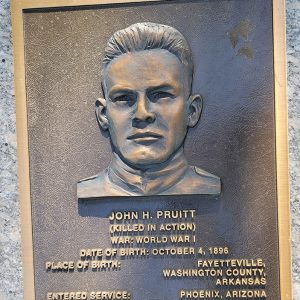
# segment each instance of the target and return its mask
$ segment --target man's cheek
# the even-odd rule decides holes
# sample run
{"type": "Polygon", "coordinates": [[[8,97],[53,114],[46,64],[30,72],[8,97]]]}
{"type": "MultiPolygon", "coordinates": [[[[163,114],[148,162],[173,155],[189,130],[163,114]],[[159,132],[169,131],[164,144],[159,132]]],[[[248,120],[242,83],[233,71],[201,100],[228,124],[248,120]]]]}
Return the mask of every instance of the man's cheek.
{"type": "Polygon", "coordinates": [[[110,115],[109,120],[110,125],[114,130],[114,131],[118,132],[124,130],[125,126],[128,126],[127,122],[126,124],[126,119],[122,118],[122,115],[120,114],[112,114],[114,115],[110,115]]]}

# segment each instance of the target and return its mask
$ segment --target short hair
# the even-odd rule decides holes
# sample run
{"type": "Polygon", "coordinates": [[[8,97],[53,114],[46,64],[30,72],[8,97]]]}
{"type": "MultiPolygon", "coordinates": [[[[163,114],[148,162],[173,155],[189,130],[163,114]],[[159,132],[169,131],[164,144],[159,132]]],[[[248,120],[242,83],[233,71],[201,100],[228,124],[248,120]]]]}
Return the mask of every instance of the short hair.
{"type": "Polygon", "coordinates": [[[108,66],[111,61],[120,56],[127,53],[158,49],[166,50],[175,55],[179,60],[187,69],[190,80],[190,85],[192,84],[193,72],[193,64],[191,48],[189,47],[188,43],[182,34],[176,29],[170,26],[155,23],[145,22],[143,23],[137,23],[114,33],[109,40],[105,49],[105,56],[103,60],[103,70],[108,66]]]}

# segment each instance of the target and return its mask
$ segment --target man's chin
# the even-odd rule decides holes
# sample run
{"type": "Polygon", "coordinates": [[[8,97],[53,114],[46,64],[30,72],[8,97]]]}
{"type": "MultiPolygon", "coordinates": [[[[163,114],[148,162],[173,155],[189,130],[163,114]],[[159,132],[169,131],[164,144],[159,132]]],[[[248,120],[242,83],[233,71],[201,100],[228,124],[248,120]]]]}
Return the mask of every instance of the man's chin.
{"type": "Polygon", "coordinates": [[[125,158],[125,159],[129,164],[138,168],[147,168],[147,166],[155,165],[163,163],[168,159],[168,157],[162,156],[160,152],[159,156],[156,152],[156,154],[144,153],[136,153],[132,152],[131,155],[123,157],[125,158]]]}

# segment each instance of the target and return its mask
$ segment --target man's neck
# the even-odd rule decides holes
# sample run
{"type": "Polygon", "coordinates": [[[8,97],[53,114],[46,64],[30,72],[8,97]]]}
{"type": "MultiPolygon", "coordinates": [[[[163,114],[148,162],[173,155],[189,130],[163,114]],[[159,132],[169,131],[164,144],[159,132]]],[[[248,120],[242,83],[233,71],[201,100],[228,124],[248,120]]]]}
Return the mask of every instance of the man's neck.
{"type": "Polygon", "coordinates": [[[138,168],[124,162],[117,153],[114,153],[113,159],[108,169],[108,174],[111,181],[117,185],[121,185],[123,189],[130,191],[139,195],[149,195],[161,193],[162,191],[166,190],[181,180],[188,168],[188,165],[183,152],[182,146],[179,150],[166,161],[160,164],[151,165],[146,168],[138,168]]]}

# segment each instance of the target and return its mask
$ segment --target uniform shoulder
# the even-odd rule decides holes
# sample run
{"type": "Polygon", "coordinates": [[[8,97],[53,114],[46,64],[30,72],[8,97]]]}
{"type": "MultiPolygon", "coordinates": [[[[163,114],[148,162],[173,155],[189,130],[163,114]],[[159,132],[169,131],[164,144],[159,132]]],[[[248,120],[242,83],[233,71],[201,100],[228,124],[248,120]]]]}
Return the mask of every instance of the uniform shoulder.
{"type": "Polygon", "coordinates": [[[215,195],[219,195],[221,192],[221,181],[220,177],[213,174],[201,168],[195,166],[191,166],[190,169],[190,179],[191,185],[195,187],[195,190],[197,190],[202,194],[215,195]]]}
{"type": "Polygon", "coordinates": [[[102,173],[98,174],[82,179],[77,182],[77,197],[80,198],[89,198],[96,197],[100,196],[103,192],[103,185],[105,180],[105,176],[104,172],[100,172],[102,173]]]}
{"type": "Polygon", "coordinates": [[[210,173],[203,169],[198,167],[194,166],[194,169],[196,173],[197,174],[201,176],[209,178],[213,180],[217,180],[220,181],[220,177],[217,176],[211,173],[210,173]]]}
{"type": "Polygon", "coordinates": [[[84,182],[92,181],[98,178],[96,177],[99,177],[99,174],[97,174],[83,179],[81,179],[76,183],[79,185],[84,182]]]}
{"type": "Polygon", "coordinates": [[[189,166],[182,179],[175,185],[169,189],[162,193],[168,195],[174,194],[189,195],[193,194],[197,195],[218,196],[221,192],[221,181],[219,177],[204,170],[200,168],[193,166],[189,166]]]}

